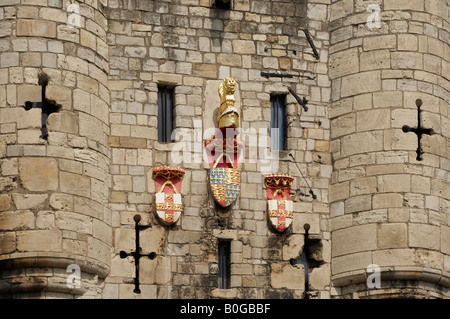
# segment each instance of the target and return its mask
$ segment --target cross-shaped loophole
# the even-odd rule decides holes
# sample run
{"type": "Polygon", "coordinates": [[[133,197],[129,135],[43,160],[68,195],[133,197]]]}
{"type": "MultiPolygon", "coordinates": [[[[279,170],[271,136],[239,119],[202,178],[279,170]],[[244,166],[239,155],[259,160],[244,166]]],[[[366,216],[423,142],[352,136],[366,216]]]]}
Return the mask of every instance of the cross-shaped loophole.
{"type": "Polygon", "coordinates": [[[139,294],[141,293],[139,279],[139,262],[141,257],[147,256],[151,260],[155,259],[157,254],[154,251],[147,255],[141,254],[140,239],[140,230],[146,229],[151,226],[142,226],[138,224],[141,219],[140,215],[134,215],[135,227],[135,234],[136,240],[135,251],[128,253],[124,251],[120,251],[120,258],[124,259],[130,256],[134,258],[135,264],[135,277],[134,281],[135,285],[133,292],[139,294]]]}
{"type": "Polygon", "coordinates": [[[417,115],[418,121],[417,128],[412,128],[406,125],[402,126],[402,131],[406,133],[408,132],[412,132],[416,134],[418,138],[418,146],[416,152],[417,155],[416,160],[421,161],[422,159],[422,155],[423,153],[421,145],[421,139],[424,134],[426,135],[430,135],[434,134],[434,133],[433,129],[429,129],[423,128],[421,126],[421,111],[420,107],[421,107],[423,103],[421,99],[417,99],[416,101],[416,105],[418,110],[418,117],[417,115]]]}
{"type": "Polygon", "coordinates": [[[26,101],[24,107],[26,111],[27,111],[33,108],[41,108],[41,138],[46,139],[48,138],[48,133],[46,123],[48,116],[52,113],[58,112],[62,107],[54,101],[46,99],[46,88],[48,84],[49,80],[48,74],[43,73],[38,74],[38,84],[42,87],[41,96],[41,102],[34,102],[26,101]]]}

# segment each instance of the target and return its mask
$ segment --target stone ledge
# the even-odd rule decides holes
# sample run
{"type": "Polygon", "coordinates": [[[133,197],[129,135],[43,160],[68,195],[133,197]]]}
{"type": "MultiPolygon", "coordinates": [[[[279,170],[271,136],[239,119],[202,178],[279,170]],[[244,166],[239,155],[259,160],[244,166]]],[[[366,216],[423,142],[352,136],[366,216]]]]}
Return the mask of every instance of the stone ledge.
{"type": "MultiPolygon", "coordinates": [[[[450,288],[450,273],[436,269],[411,266],[402,266],[400,267],[382,267],[380,275],[381,282],[385,281],[400,280],[402,281],[409,280],[419,281],[432,283],[446,288],[450,288]]],[[[331,279],[334,285],[338,287],[342,287],[350,285],[365,283],[367,279],[367,273],[363,270],[356,270],[333,275],[331,279]]]]}
{"type": "Polygon", "coordinates": [[[97,275],[101,278],[106,278],[110,271],[110,266],[99,262],[92,258],[77,255],[69,256],[63,253],[50,253],[52,252],[38,253],[31,252],[27,253],[15,253],[3,255],[0,255],[0,269],[13,269],[41,267],[42,268],[61,268],[65,270],[69,265],[74,264],[78,265],[81,271],[90,274],[97,275]]]}
{"type": "Polygon", "coordinates": [[[228,299],[237,298],[237,292],[238,292],[236,288],[232,288],[230,289],[213,289],[211,292],[211,296],[214,298],[221,298],[228,299]]]}
{"type": "MultiPolygon", "coordinates": [[[[45,292],[63,293],[71,295],[82,295],[86,293],[88,289],[84,287],[76,288],[71,288],[67,285],[66,278],[58,278],[46,276],[19,276],[12,278],[6,278],[0,279],[0,295],[5,294],[9,295],[14,294],[28,293],[45,292]]],[[[68,277],[70,274],[68,272],[68,277]]]]}

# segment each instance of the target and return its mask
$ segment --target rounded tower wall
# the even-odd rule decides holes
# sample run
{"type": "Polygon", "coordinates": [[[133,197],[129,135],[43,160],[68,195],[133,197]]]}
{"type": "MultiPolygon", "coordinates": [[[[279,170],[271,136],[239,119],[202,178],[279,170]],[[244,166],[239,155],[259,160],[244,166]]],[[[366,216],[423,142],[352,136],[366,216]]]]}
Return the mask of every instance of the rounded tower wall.
{"type": "Polygon", "coordinates": [[[389,295],[392,282],[414,280],[424,283],[424,289],[416,292],[421,296],[426,291],[439,294],[440,287],[450,287],[450,194],[449,179],[450,157],[449,152],[450,52],[449,5],[448,1],[406,0],[374,1],[370,8],[364,1],[343,0],[331,3],[329,75],[332,81],[332,101],[329,113],[331,124],[330,130],[333,171],[330,189],[330,223],[332,230],[332,281],[337,286],[342,287],[342,294],[350,294],[358,291],[362,294],[372,293],[365,283],[369,276],[368,266],[374,264],[380,267],[383,293],[389,295]]]}
{"type": "Polygon", "coordinates": [[[53,293],[94,295],[98,293],[98,278],[106,278],[110,267],[110,248],[112,244],[111,215],[109,208],[109,190],[112,182],[109,173],[109,107],[110,99],[107,81],[109,69],[109,56],[106,36],[107,22],[103,12],[106,1],[8,0],[0,5],[0,51],[0,228],[0,292],[11,295],[53,293]],[[66,281],[70,275],[76,279],[81,275],[81,283],[72,285],[66,281]]]}

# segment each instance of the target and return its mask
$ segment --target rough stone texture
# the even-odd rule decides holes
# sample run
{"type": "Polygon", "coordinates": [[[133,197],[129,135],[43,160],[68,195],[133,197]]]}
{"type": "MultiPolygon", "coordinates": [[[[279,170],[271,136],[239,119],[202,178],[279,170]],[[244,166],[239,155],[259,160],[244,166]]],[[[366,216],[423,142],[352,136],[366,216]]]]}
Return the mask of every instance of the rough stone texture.
{"type": "Polygon", "coordinates": [[[2,77],[0,84],[1,99],[0,112],[0,183],[1,187],[0,208],[2,223],[2,253],[0,260],[17,259],[24,260],[25,268],[13,270],[26,274],[16,278],[18,298],[35,281],[45,285],[48,297],[54,292],[72,294],[81,294],[89,298],[98,294],[97,280],[91,276],[107,277],[111,261],[110,248],[112,244],[111,217],[108,198],[111,185],[109,173],[109,151],[107,142],[109,131],[109,107],[110,99],[106,74],[109,69],[105,30],[107,22],[99,2],[85,1],[83,11],[83,32],[67,26],[67,4],[59,1],[40,0],[17,2],[7,1],[0,6],[0,18],[2,24],[0,65],[2,77]],[[41,136],[41,109],[25,111],[23,107],[26,101],[41,102],[41,87],[38,82],[38,73],[45,72],[49,80],[46,90],[46,98],[53,104],[57,104],[60,108],[48,118],[46,124],[49,135],[46,141],[41,136]],[[66,277],[58,278],[75,259],[88,279],[85,289],[71,291],[65,283],[66,277]],[[52,275],[41,276],[25,269],[31,259],[36,267],[48,268],[52,275]]]}
{"type": "MultiPolygon", "coordinates": [[[[448,47],[448,41],[439,36],[439,32],[448,33],[448,28],[432,21],[443,18],[437,12],[428,10],[432,1],[405,1],[401,0],[379,1],[381,9],[381,29],[371,29],[354,25],[359,18],[354,10],[366,11],[363,5],[358,9],[357,2],[341,0],[331,4],[331,20],[335,20],[331,28],[330,65],[329,73],[332,78],[331,137],[330,145],[334,161],[334,167],[330,189],[332,237],[332,280],[342,294],[353,298],[389,294],[395,296],[398,292],[385,289],[378,291],[369,291],[356,283],[364,285],[366,268],[371,263],[390,268],[390,276],[396,279],[418,278],[423,281],[436,282],[435,275],[442,272],[448,278],[443,259],[448,258],[447,249],[442,247],[442,235],[448,224],[448,196],[440,192],[439,199],[432,205],[430,196],[427,206],[424,199],[432,194],[432,185],[448,185],[448,163],[449,158],[448,133],[441,132],[443,118],[448,119],[448,78],[442,71],[450,56],[441,51],[442,46],[448,47]],[[418,136],[402,131],[403,126],[418,127],[416,99],[421,99],[423,104],[421,126],[434,129],[436,134],[421,140],[422,160],[417,160],[418,136]],[[430,120],[424,121],[425,108],[430,108],[430,120]],[[436,258],[435,263],[423,256],[428,254],[436,258]],[[352,65],[344,62],[350,57],[356,62],[352,65]],[[435,147],[428,147],[431,139],[435,147]],[[366,227],[365,231],[360,233],[361,227],[366,227]]],[[[430,292],[433,296],[448,297],[438,292],[430,292]]],[[[405,292],[413,294],[404,283],[405,292]]]]}
{"type": "Polygon", "coordinates": [[[81,28],[66,25],[68,1],[46,0],[4,0],[0,5],[0,261],[23,258],[25,265],[37,263],[42,271],[24,265],[0,274],[0,292],[16,297],[31,297],[21,291],[36,290],[35,297],[127,298],[305,298],[331,298],[412,297],[449,298],[450,274],[449,107],[450,37],[446,0],[372,0],[381,7],[381,29],[371,29],[366,26],[368,1],[358,0],[234,0],[229,11],[211,7],[212,0],[169,1],[81,0],[81,28]],[[230,76],[237,80],[236,104],[246,147],[241,164],[241,195],[229,211],[218,211],[208,189],[208,165],[203,156],[203,141],[214,134],[219,82],[230,76]],[[271,120],[271,95],[286,95],[286,150],[281,152],[276,172],[296,177],[290,194],[294,204],[294,223],[284,234],[275,233],[267,218],[267,203],[261,170],[269,164],[261,158],[266,150],[250,148],[251,132],[268,134],[271,120]],[[184,213],[173,227],[164,226],[155,218],[153,168],[160,165],[182,166],[186,172],[181,190],[184,213]],[[158,143],[158,86],[174,87],[174,121],[178,140],[192,138],[192,143],[158,143]],[[41,109],[23,110],[24,101],[41,101],[38,73],[48,74],[47,97],[62,107],[47,118],[48,140],[41,139],[41,109]],[[218,241],[230,241],[231,275],[229,289],[218,289],[218,241]],[[135,215],[141,216],[140,250],[153,258],[140,258],[140,294],[134,293],[135,264],[132,257],[120,258],[121,251],[135,251],[135,215]],[[416,99],[422,99],[422,127],[433,129],[434,134],[422,136],[422,161],[416,160],[417,135],[401,131],[403,126],[417,127],[416,99]],[[382,266],[382,279],[396,280],[396,290],[383,280],[383,289],[368,289],[365,283],[369,264],[382,266]],[[73,263],[82,265],[82,289],[68,290],[66,266],[73,263]],[[311,263],[307,288],[303,265],[296,262],[308,243],[311,263]],[[308,100],[308,112],[302,109],[287,87],[308,100]],[[303,31],[306,27],[320,56],[316,59],[303,31]],[[293,78],[261,77],[261,72],[291,74],[293,78]],[[181,164],[173,155],[174,150],[184,152],[181,164]],[[11,279],[18,291],[10,293],[11,279]]]}

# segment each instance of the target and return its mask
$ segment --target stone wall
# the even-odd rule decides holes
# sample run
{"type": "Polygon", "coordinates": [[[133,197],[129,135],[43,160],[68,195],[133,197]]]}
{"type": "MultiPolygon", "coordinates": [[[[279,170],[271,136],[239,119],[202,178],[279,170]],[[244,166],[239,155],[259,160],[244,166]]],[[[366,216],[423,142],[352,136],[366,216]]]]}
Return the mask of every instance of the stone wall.
{"type": "Polygon", "coordinates": [[[109,131],[109,105],[110,97],[107,80],[109,69],[109,55],[106,36],[107,21],[103,11],[105,5],[100,1],[78,1],[80,18],[78,26],[67,25],[69,1],[37,0],[7,0],[0,3],[1,31],[0,46],[1,50],[0,67],[0,190],[1,194],[0,215],[0,248],[1,276],[0,291],[13,296],[42,296],[49,297],[81,294],[92,297],[99,293],[99,279],[107,277],[110,268],[112,237],[109,204],[109,190],[111,183],[109,172],[110,153],[108,143],[109,131]],[[26,101],[41,102],[42,88],[38,80],[40,74],[47,74],[46,98],[59,108],[58,112],[50,114],[47,121],[48,136],[46,140],[41,131],[41,109],[36,108],[26,111],[23,107],[26,101]],[[68,276],[66,269],[71,264],[79,265],[83,279],[81,287],[72,289],[65,283],[68,276]]]}
{"type": "Polygon", "coordinates": [[[448,298],[450,263],[449,177],[449,136],[450,68],[448,0],[247,0],[232,0],[230,9],[216,8],[213,0],[76,0],[79,13],[73,11],[74,0],[2,0],[0,4],[0,293],[5,297],[150,298],[306,298],[429,297],[448,298]],[[217,88],[226,76],[237,80],[236,106],[240,113],[240,132],[245,145],[241,163],[241,195],[229,210],[220,209],[215,203],[208,185],[208,164],[202,143],[214,133],[219,100],[217,88]],[[295,177],[290,196],[294,203],[294,219],[291,228],[279,234],[268,221],[263,169],[269,164],[263,153],[271,121],[270,96],[286,94],[287,149],[280,152],[276,172],[295,177]],[[174,226],[165,226],[155,217],[153,168],[162,165],[179,166],[185,170],[181,191],[184,212],[174,226]],[[158,86],[174,87],[176,143],[157,142],[158,86]],[[47,118],[48,139],[41,138],[41,109],[24,110],[25,101],[41,102],[40,73],[49,77],[45,97],[60,109],[47,118]],[[218,289],[218,241],[230,241],[231,269],[229,289],[218,289]],[[368,289],[366,281],[371,263],[381,267],[382,288],[368,289]],[[421,160],[417,160],[418,136],[409,130],[418,126],[417,99],[422,100],[420,125],[433,133],[421,135],[421,160]],[[380,6],[381,28],[368,28],[368,4],[380,6]],[[72,264],[81,267],[81,288],[71,288],[67,282],[72,264]],[[136,289],[136,261],[129,254],[135,251],[139,238],[139,293],[136,289]],[[304,252],[310,261],[308,278],[298,259],[304,252]],[[307,111],[302,108],[288,89],[307,99],[307,111]],[[252,131],[258,134],[256,154],[247,133],[252,131]],[[263,77],[261,71],[293,76],[289,78],[263,77]],[[304,31],[308,31],[318,54],[316,58],[304,31]],[[181,163],[175,155],[180,151],[184,156],[181,163]],[[135,231],[137,215],[140,231],[135,231]]]}
{"type": "Polygon", "coordinates": [[[311,273],[310,286],[317,296],[329,296],[329,234],[326,222],[328,211],[328,181],[331,176],[331,158],[329,152],[329,125],[326,106],[331,94],[326,65],[327,59],[328,33],[326,27],[327,5],[321,1],[233,1],[231,10],[216,9],[210,1],[193,0],[189,1],[109,1],[108,18],[109,22],[108,43],[110,47],[111,133],[110,139],[112,184],[111,199],[115,243],[110,276],[106,280],[103,296],[109,298],[183,298],[237,297],[241,298],[302,297],[305,289],[303,265],[291,265],[289,260],[298,258],[302,251],[304,236],[304,224],[310,224],[309,236],[323,241],[324,265],[311,273]],[[278,173],[291,173],[295,178],[293,192],[295,215],[293,228],[281,236],[273,230],[267,218],[267,203],[260,163],[252,160],[247,144],[245,159],[241,164],[241,195],[230,211],[223,213],[215,208],[208,184],[208,162],[194,160],[202,155],[202,140],[210,136],[207,129],[214,128],[219,99],[217,92],[220,82],[231,75],[239,83],[236,95],[242,130],[263,129],[267,134],[270,126],[270,94],[287,94],[288,129],[287,151],[282,152],[278,173]],[[182,166],[186,171],[182,185],[183,215],[174,227],[162,226],[154,217],[151,204],[155,190],[151,176],[152,168],[159,165],[182,166]],[[157,85],[175,87],[175,128],[199,143],[199,148],[192,143],[193,153],[182,163],[175,162],[171,152],[177,143],[162,144],[157,141],[157,85]],[[134,294],[134,261],[132,257],[120,258],[120,251],[135,251],[134,218],[137,213],[142,217],[140,224],[153,226],[141,232],[140,239],[143,254],[156,253],[154,260],[140,258],[140,294],[134,294]],[[231,240],[231,289],[218,289],[217,268],[217,240],[231,240]],[[314,58],[302,28],[308,28],[320,53],[319,61],[314,58]],[[302,111],[287,87],[309,100],[307,112],[302,111]],[[268,78],[261,77],[261,71],[295,75],[292,79],[268,78]],[[309,185],[318,197],[314,201],[309,194],[309,185]],[[194,128],[199,128],[200,134],[195,133],[194,128]]]}
{"type": "Polygon", "coordinates": [[[332,279],[335,286],[342,286],[341,294],[347,296],[388,295],[402,294],[394,288],[411,288],[410,294],[442,296],[439,286],[449,287],[449,202],[448,171],[450,166],[448,151],[450,86],[448,69],[450,56],[449,45],[450,35],[446,1],[406,1],[396,0],[375,1],[381,8],[381,28],[369,29],[366,24],[367,14],[365,1],[334,1],[331,6],[330,27],[330,76],[332,83],[332,102],[329,113],[331,121],[331,151],[334,163],[330,193],[330,224],[332,232],[332,279]],[[383,282],[382,289],[366,292],[366,269],[371,263],[381,267],[382,279],[393,281],[383,282]],[[432,135],[423,135],[421,139],[422,151],[421,159],[417,158],[418,138],[416,134],[404,131],[404,126],[417,128],[418,120],[417,99],[421,99],[421,127],[434,130],[432,135]],[[404,281],[412,279],[425,283],[410,285],[404,281]],[[355,288],[356,283],[364,283],[355,288]]]}

